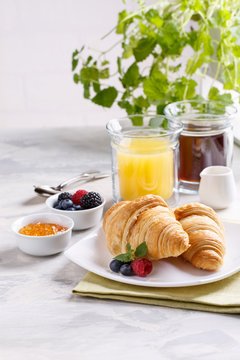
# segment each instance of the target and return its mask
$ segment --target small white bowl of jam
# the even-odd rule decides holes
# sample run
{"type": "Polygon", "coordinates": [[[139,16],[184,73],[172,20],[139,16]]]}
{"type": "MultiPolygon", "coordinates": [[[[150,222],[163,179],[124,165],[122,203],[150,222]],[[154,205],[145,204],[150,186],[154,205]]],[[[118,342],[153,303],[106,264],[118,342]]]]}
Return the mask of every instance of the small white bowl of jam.
{"type": "Polygon", "coordinates": [[[23,217],[15,221],[12,225],[12,229],[16,236],[17,244],[22,251],[28,254],[36,256],[46,256],[56,254],[63,251],[68,245],[71,239],[72,229],[74,224],[72,219],[64,215],[49,213],[40,213],[38,214],[34,214],[23,217]]]}

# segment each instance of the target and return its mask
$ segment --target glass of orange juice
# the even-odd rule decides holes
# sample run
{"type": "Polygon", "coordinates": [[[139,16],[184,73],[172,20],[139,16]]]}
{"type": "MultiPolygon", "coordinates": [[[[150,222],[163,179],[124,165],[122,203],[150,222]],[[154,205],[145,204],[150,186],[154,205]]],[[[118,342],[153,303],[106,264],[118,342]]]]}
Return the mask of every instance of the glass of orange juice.
{"type": "Polygon", "coordinates": [[[113,199],[116,202],[123,200],[132,200],[140,196],[148,194],[160,195],[167,202],[169,206],[175,206],[178,200],[178,138],[182,129],[182,123],[169,120],[165,117],[160,115],[136,115],[120,119],[113,119],[108,122],[107,126],[107,130],[111,138],[112,160],[113,199]]]}

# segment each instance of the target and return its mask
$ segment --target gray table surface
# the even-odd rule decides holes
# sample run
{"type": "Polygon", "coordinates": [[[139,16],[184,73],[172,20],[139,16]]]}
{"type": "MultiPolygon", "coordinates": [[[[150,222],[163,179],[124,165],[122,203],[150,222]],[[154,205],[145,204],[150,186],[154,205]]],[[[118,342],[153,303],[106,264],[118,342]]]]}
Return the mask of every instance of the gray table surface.
{"type": "MultiPolygon", "coordinates": [[[[78,128],[26,130],[3,130],[0,135],[0,181],[1,191],[0,212],[1,232],[0,253],[0,359],[6,360],[79,359],[129,359],[133,357],[137,359],[153,358],[166,359],[240,359],[240,324],[239,316],[169,308],[82,297],[71,294],[71,290],[81,279],[87,271],[68,261],[63,254],[47,257],[32,257],[21,252],[16,246],[14,235],[11,230],[11,223],[20,216],[45,210],[44,199],[34,195],[32,184],[56,184],[87,169],[97,169],[110,172],[110,145],[104,127],[97,128],[78,128]]],[[[103,192],[105,198],[111,199],[111,180],[101,180],[83,187],[103,192]]],[[[240,172],[240,150],[236,147],[234,155],[234,171],[239,190],[240,172]]],[[[240,219],[238,200],[226,214],[240,219]]],[[[72,245],[87,233],[83,232],[73,232],[72,245]]]]}

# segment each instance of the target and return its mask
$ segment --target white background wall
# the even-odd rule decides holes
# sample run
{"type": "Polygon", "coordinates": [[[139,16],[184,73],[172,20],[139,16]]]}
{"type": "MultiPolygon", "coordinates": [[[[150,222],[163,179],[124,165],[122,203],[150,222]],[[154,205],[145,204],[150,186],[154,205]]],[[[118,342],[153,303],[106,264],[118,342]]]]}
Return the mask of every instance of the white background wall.
{"type": "MultiPolygon", "coordinates": [[[[73,84],[71,69],[71,56],[73,51],[85,44],[101,47],[99,39],[117,23],[117,14],[125,7],[121,0],[0,0],[0,127],[19,127],[60,126],[84,124],[93,125],[105,122],[112,117],[125,114],[117,106],[109,110],[103,109],[82,97],[82,86],[73,84]]],[[[113,35],[106,41],[106,46],[117,39],[117,35],[113,35]]]]}

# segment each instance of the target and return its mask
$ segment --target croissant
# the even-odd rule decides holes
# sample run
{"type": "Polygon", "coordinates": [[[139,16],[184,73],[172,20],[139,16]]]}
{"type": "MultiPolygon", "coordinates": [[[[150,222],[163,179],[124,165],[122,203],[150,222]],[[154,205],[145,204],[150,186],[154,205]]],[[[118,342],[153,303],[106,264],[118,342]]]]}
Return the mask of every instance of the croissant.
{"type": "Polygon", "coordinates": [[[148,249],[148,257],[151,259],[158,259],[178,256],[188,249],[189,245],[189,241],[187,233],[183,229],[181,225],[175,218],[173,211],[169,209],[166,203],[160,196],[154,195],[146,195],[131,201],[122,201],[112,206],[105,214],[103,222],[103,226],[106,236],[106,243],[111,254],[116,255],[126,252],[128,243],[134,249],[144,241],[146,242],[148,249]]]}
{"type": "Polygon", "coordinates": [[[175,209],[174,213],[177,220],[179,220],[183,228],[189,235],[190,248],[182,254],[183,258],[190,262],[193,266],[206,270],[217,270],[223,263],[223,259],[225,252],[225,247],[224,228],[217,214],[209,207],[199,203],[190,203],[175,209]]]}

